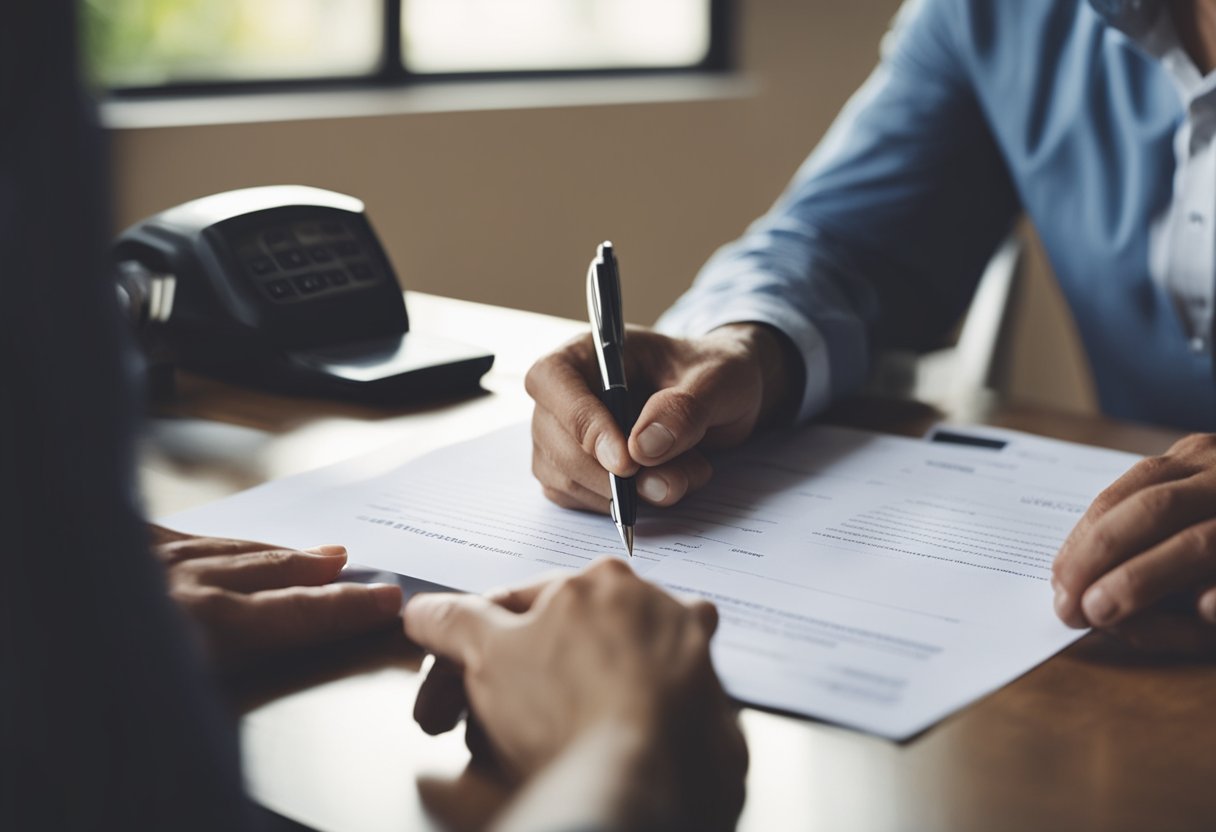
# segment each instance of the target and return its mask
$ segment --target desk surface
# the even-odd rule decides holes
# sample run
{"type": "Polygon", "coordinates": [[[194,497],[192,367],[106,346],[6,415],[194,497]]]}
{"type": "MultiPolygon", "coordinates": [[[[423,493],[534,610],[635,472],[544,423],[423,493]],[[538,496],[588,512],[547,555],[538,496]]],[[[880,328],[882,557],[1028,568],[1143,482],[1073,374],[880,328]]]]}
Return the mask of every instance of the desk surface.
{"type": "MultiPolygon", "coordinates": [[[[819,723],[745,709],[742,719],[752,753],[742,830],[1172,830],[1216,828],[1216,667],[1199,663],[1146,660],[1099,636],[1089,636],[1025,676],[903,745],[819,723]]],[[[360,642],[250,681],[241,697],[243,750],[249,787],[261,803],[322,831],[405,830],[472,827],[497,797],[490,784],[462,774],[467,758],[460,736],[426,737],[410,719],[420,658],[401,638],[385,636],[360,642]]],[[[275,478],[382,447],[404,458],[529,416],[531,407],[522,390],[522,376],[536,357],[584,329],[586,324],[411,293],[407,298],[416,330],[461,334],[498,354],[483,397],[429,408],[392,410],[272,396],[183,376],[177,401],[158,407],[144,455],[144,487],[152,516],[160,516],[275,478]]],[[[990,422],[1067,439],[1145,453],[1161,452],[1176,436],[1169,432],[1097,419],[1022,409],[1003,409],[990,422]]],[[[902,433],[919,433],[940,414],[915,406],[857,401],[835,409],[827,420],[902,433]]]]}

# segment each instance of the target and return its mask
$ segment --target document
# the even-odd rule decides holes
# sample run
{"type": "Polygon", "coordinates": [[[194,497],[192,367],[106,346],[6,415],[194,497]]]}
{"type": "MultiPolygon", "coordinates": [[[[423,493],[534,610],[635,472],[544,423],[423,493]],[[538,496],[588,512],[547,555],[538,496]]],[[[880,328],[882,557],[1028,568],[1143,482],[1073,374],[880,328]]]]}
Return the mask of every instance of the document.
{"type": "MultiPolygon", "coordinates": [[[[633,565],[637,573],[679,595],[705,597],[717,605],[722,620],[711,650],[727,691],[744,702],[830,721],[896,740],[905,739],[1033,668],[1080,636],[1055,619],[1049,582],[1052,557],[1095,495],[1137,461],[1130,455],[993,429],[944,428],[921,440],[829,427],[814,427],[769,435],[714,458],[715,475],[710,485],[673,508],[648,510],[639,516],[633,565]]],[[[164,520],[183,531],[304,546],[342,542],[360,564],[467,591],[483,591],[583,566],[604,553],[624,555],[609,518],[560,509],[545,500],[530,472],[530,433],[523,424],[387,469],[372,456],[275,482],[164,520]]]]}

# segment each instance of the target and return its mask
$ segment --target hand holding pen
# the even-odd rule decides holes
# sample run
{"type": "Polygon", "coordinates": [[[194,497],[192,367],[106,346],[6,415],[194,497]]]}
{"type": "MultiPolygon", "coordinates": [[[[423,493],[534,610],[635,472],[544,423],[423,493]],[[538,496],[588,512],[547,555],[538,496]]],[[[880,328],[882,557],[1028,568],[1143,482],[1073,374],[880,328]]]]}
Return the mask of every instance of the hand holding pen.
{"type": "Polygon", "coordinates": [[[619,478],[634,477],[638,502],[663,507],[673,505],[708,482],[713,473],[702,449],[739,444],[761,423],[793,409],[803,388],[801,361],[783,335],[760,323],[729,324],[695,338],[674,338],[636,325],[622,331],[620,356],[635,403],[644,402],[632,428],[621,427],[601,398],[604,381],[594,337],[583,335],[537,361],[526,375],[526,388],[536,405],[532,419],[533,471],[549,500],[564,507],[611,514],[613,494],[608,472],[619,478]]]}

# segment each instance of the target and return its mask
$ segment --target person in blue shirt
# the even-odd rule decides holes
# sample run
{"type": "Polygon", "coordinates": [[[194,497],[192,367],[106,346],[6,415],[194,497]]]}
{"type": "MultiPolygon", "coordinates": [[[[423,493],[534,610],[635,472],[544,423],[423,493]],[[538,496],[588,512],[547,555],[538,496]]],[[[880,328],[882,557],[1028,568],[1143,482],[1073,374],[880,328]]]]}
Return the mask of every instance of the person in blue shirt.
{"type": "MultiPolygon", "coordinates": [[[[876,350],[931,346],[961,317],[986,262],[1019,216],[1029,215],[1042,239],[1085,344],[1105,414],[1199,431],[1216,431],[1216,399],[1211,338],[1216,249],[1216,8],[1214,0],[914,0],[904,6],[884,44],[882,60],[770,212],[712,258],[688,292],[660,319],[657,329],[630,332],[630,375],[657,392],[646,401],[630,437],[623,436],[588,385],[596,363],[588,340],[576,342],[539,361],[527,378],[534,412],[534,470],[550,499],[567,506],[604,511],[609,503],[604,469],[637,477],[642,499],[666,507],[707,482],[712,472],[700,449],[739,443],[761,424],[784,418],[809,419],[834,399],[860,388],[876,350]]],[[[1133,641],[1176,649],[1216,649],[1216,437],[1201,432],[1137,466],[1095,501],[1057,557],[1054,569],[1057,613],[1067,624],[1116,629],[1133,641]]]]}

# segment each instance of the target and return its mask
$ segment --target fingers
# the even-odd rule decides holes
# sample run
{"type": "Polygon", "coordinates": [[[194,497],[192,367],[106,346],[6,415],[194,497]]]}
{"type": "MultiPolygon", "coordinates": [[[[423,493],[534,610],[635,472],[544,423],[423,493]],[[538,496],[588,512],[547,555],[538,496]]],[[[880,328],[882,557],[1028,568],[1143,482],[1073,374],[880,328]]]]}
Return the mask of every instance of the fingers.
{"type": "Polygon", "coordinates": [[[413,596],[405,608],[405,632],[410,639],[427,651],[467,666],[476,662],[481,655],[488,635],[494,628],[510,625],[511,613],[482,596],[450,593],[426,593],[413,596]]]}
{"type": "Polygon", "coordinates": [[[1100,578],[1083,593],[1081,607],[1086,619],[1091,625],[1101,627],[1110,626],[1130,617],[1169,596],[1200,586],[1210,585],[1216,578],[1216,519],[1190,527],[1147,551],[1117,566],[1100,578]]]}
{"type": "Polygon", "coordinates": [[[239,554],[254,551],[269,550],[275,547],[251,541],[191,536],[172,532],[168,535],[156,534],[155,552],[159,560],[168,567],[191,559],[239,554]]]}
{"type": "Polygon", "coordinates": [[[1197,593],[1196,604],[1196,609],[1201,618],[1210,624],[1216,624],[1216,586],[1210,586],[1197,593]]]}
{"type": "Polygon", "coordinates": [[[712,637],[719,623],[719,614],[714,604],[701,598],[678,599],[667,593],[659,586],[645,581],[627,564],[618,558],[602,555],[575,576],[565,576],[528,588],[534,599],[543,607],[545,595],[560,589],[561,584],[582,581],[586,584],[592,584],[609,593],[625,593],[631,598],[654,597],[665,599],[663,603],[681,605],[688,610],[706,639],[712,637]]]}
{"type": "Polygon", "coordinates": [[[323,587],[295,587],[271,590],[250,595],[234,593],[210,587],[199,587],[175,592],[175,598],[203,623],[217,653],[226,658],[243,654],[292,649],[336,641],[385,626],[398,618],[402,597],[400,588],[396,585],[331,584],[323,587]]]}
{"type": "Polygon", "coordinates": [[[1192,470],[1179,468],[1176,462],[1166,457],[1153,457],[1140,462],[1097,497],[1062,546],[1053,564],[1053,586],[1056,592],[1055,611],[1065,623],[1075,627],[1088,626],[1080,605],[1082,594],[1094,579],[1131,554],[1144,549],[1128,548],[1125,544],[1128,535],[1147,545],[1165,538],[1178,528],[1177,521],[1162,523],[1161,509],[1170,507],[1170,514],[1191,516],[1191,494],[1173,495],[1160,489],[1168,489],[1167,483],[1191,476],[1192,470]],[[1135,495],[1139,501],[1124,506],[1135,495]]]}
{"type": "Polygon", "coordinates": [[[488,593],[486,597],[493,603],[513,613],[522,614],[530,610],[544,591],[556,581],[566,576],[564,573],[557,573],[548,577],[525,586],[502,589],[488,593]]]}
{"type": "Polygon", "coordinates": [[[486,730],[476,713],[471,712],[466,720],[465,727],[465,744],[474,763],[481,767],[492,767],[499,770],[503,774],[510,775],[511,773],[503,767],[502,763],[486,730]]]}
{"type": "Polygon", "coordinates": [[[745,438],[752,429],[759,406],[756,390],[759,381],[744,377],[742,366],[727,362],[707,364],[687,374],[675,384],[658,391],[648,399],[639,416],[629,439],[629,453],[640,463],[647,466],[660,465],[673,459],[699,444],[712,431],[714,440],[720,444],[732,444],[745,438]]]}
{"type": "Polygon", "coordinates": [[[156,546],[190,537],[189,535],[164,527],[154,523],[147,523],[146,528],[150,544],[156,546]]]}
{"type": "Polygon", "coordinates": [[[713,636],[719,624],[719,616],[716,608],[711,602],[699,599],[687,603],[696,617],[707,638],[713,636]]]}
{"type": "Polygon", "coordinates": [[[611,493],[604,470],[623,476],[638,474],[638,492],[643,500],[657,506],[671,506],[707,482],[713,473],[703,454],[692,449],[703,442],[710,446],[741,442],[755,426],[761,404],[762,368],[752,351],[734,338],[718,337],[686,342],[643,330],[630,331],[628,351],[636,390],[659,388],[646,403],[627,441],[594,391],[598,383],[597,364],[590,338],[579,339],[533,365],[525,384],[537,405],[533,417],[534,471],[550,500],[565,507],[607,512],[611,493]]]}
{"type": "Polygon", "coordinates": [[[390,584],[331,584],[323,587],[296,587],[264,591],[248,597],[253,600],[247,607],[249,620],[243,628],[255,647],[289,648],[334,641],[383,627],[397,619],[401,611],[402,593],[398,586],[390,584]]]}
{"type": "Polygon", "coordinates": [[[181,563],[176,570],[186,572],[198,584],[244,593],[295,586],[319,586],[334,581],[346,563],[346,549],[340,546],[322,546],[312,550],[300,551],[282,549],[223,556],[202,557],[181,563]]]}
{"type": "Polygon", "coordinates": [[[1096,497],[1061,548],[1056,563],[1056,575],[1060,578],[1059,570],[1064,568],[1075,554],[1077,542],[1082,541],[1096,523],[1111,510],[1133,494],[1149,487],[1181,478],[1174,464],[1165,457],[1150,457],[1139,462],[1096,497]]]}
{"type": "Polygon", "coordinates": [[[532,426],[533,438],[532,472],[543,488],[547,498],[563,507],[607,513],[611,494],[608,473],[593,456],[587,454],[564,430],[554,415],[538,407],[534,413],[532,426]]]}
{"type": "Polygon", "coordinates": [[[463,671],[457,664],[445,659],[437,658],[419,689],[414,708],[414,719],[427,734],[435,736],[454,729],[468,709],[468,703],[463,681],[463,671]]]}
{"type": "MultiPolygon", "coordinates": [[[[1076,626],[1096,623],[1085,614],[1083,599],[1095,581],[1118,566],[1181,531],[1212,515],[1212,485],[1196,476],[1184,480],[1149,486],[1121,500],[1080,533],[1074,532],[1052,566],[1057,588],[1057,610],[1065,621],[1076,626]]],[[[1099,592],[1090,603],[1096,605],[1099,592]]]]}
{"type": "MultiPolygon", "coordinates": [[[[427,734],[437,735],[454,729],[468,709],[468,700],[463,681],[463,670],[457,663],[445,658],[437,658],[419,689],[414,709],[414,719],[427,734]]],[[[503,589],[488,593],[486,599],[512,613],[521,614],[527,612],[547,588],[554,583],[555,578],[548,578],[525,586],[503,589]]]]}
{"type": "MultiPolygon", "coordinates": [[[[538,409],[533,418],[533,474],[542,485],[547,498],[561,507],[605,513],[609,511],[611,492],[607,473],[595,458],[587,454],[558,426],[554,415],[538,409]]],[[[671,506],[688,494],[704,486],[712,478],[712,466],[700,451],[693,449],[662,465],[640,470],[637,476],[638,495],[645,501],[657,506],[671,506]]]]}
{"type": "Polygon", "coordinates": [[[588,337],[542,359],[532,366],[525,379],[525,387],[540,411],[546,411],[554,417],[540,437],[546,442],[554,440],[554,429],[565,434],[589,456],[597,460],[601,468],[622,476],[631,476],[638,467],[630,457],[624,435],[591,386],[588,373],[594,371],[596,361],[588,337]]]}
{"type": "Polygon", "coordinates": [[[687,495],[706,485],[712,477],[713,471],[712,466],[700,451],[692,449],[667,463],[653,468],[646,468],[639,472],[636,479],[638,494],[644,501],[659,506],[670,506],[676,504],[687,495]]]}

